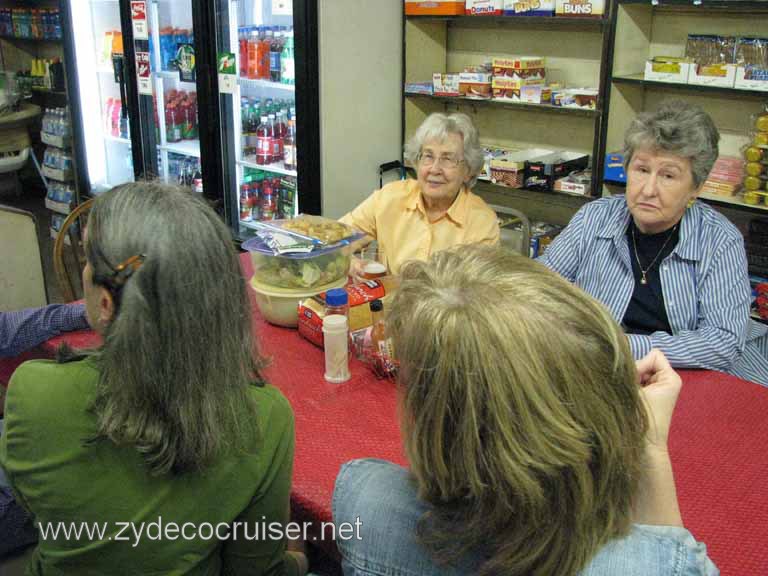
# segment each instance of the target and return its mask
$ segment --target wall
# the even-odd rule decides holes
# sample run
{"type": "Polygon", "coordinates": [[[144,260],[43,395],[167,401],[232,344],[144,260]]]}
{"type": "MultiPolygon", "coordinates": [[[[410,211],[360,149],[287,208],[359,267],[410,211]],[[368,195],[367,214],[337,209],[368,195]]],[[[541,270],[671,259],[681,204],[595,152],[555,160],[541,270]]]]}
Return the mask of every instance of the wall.
{"type": "Polygon", "coordinates": [[[384,162],[399,160],[401,155],[402,79],[402,0],[322,0],[318,2],[320,73],[322,214],[335,219],[354,207],[378,187],[378,166],[384,162]]]}

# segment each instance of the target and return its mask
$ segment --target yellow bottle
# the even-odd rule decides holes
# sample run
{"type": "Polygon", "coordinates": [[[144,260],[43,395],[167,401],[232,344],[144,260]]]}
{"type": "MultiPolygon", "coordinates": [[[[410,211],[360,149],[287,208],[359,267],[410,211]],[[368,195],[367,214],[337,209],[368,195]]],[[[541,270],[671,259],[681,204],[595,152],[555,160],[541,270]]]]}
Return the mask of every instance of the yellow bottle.
{"type": "Polygon", "coordinates": [[[768,132],[759,132],[755,134],[753,142],[754,146],[768,146],[768,132]]]}
{"type": "Polygon", "coordinates": [[[754,192],[749,192],[744,194],[744,203],[751,205],[755,205],[759,204],[760,200],[760,195],[754,192]]]}
{"type": "Polygon", "coordinates": [[[762,183],[759,177],[752,176],[747,176],[744,180],[744,188],[749,191],[755,191],[760,189],[762,183]]]}
{"type": "Polygon", "coordinates": [[[761,114],[757,119],[755,125],[757,129],[762,132],[768,132],[768,114],[761,114]]]}

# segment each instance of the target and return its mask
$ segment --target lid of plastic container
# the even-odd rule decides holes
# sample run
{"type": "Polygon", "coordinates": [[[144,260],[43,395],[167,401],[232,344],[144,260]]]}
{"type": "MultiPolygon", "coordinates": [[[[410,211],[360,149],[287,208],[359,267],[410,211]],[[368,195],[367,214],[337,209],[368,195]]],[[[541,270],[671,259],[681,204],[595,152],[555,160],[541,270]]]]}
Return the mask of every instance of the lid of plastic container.
{"type": "Polygon", "coordinates": [[[310,297],[325,292],[334,288],[340,288],[347,284],[347,277],[344,276],[336,281],[322,285],[308,288],[294,289],[278,287],[260,282],[254,274],[250,281],[251,288],[255,291],[268,296],[283,297],[310,297]]]}
{"type": "Polygon", "coordinates": [[[333,314],[324,317],[323,322],[323,331],[342,331],[347,329],[347,323],[348,321],[346,316],[338,314],[333,314]]]}
{"type": "Polygon", "coordinates": [[[383,310],[383,304],[381,300],[377,299],[370,302],[369,307],[372,312],[378,312],[383,310]]]}
{"type": "Polygon", "coordinates": [[[348,304],[348,296],[346,291],[342,288],[334,288],[326,292],[326,306],[332,307],[335,306],[344,306],[348,304]]]}
{"type": "Polygon", "coordinates": [[[319,256],[327,254],[331,254],[350,244],[350,243],[363,237],[364,235],[360,233],[332,245],[326,246],[315,246],[311,252],[274,254],[275,253],[265,240],[257,236],[246,241],[242,244],[242,248],[250,252],[255,252],[271,256],[298,260],[309,259],[313,259],[319,256]]]}

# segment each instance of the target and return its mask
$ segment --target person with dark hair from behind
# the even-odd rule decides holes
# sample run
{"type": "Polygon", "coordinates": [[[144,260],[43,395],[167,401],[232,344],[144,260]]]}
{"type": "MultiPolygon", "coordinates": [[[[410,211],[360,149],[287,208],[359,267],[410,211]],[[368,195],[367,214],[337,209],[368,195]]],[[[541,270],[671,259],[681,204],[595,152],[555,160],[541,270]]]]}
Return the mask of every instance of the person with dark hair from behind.
{"type": "Polygon", "coordinates": [[[180,188],[154,183],[133,183],[117,187],[97,198],[90,213],[85,238],[86,264],[83,277],[88,322],[104,338],[101,348],[55,361],[33,361],[20,365],[11,379],[6,408],[5,432],[0,441],[0,462],[20,503],[32,514],[40,529],[66,524],[100,526],[101,534],[40,539],[27,568],[27,574],[305,574],[308,563],[303,553],[286,551],[284,539],[252,538],[256,525],[288,522],[294,443],[293,413],[285,397],[259,377],[264,361],[254,353],[247,290],[227,228],[206,204],[180,188]],[[153,524],[161,526],[156,537],[134,535],[153,524]]]}
{"type": "Polygon", "coordinates": [[[399,386],[402,431],[410,470],[379,460],[355,460],[343,466],[336,482],[333,505],[335,523],[362,521],[361,539],[339,542],[345,576],[382,575],[627,576],[718,575],[705,550],[682,525],[667,444],[670,421],[682,381],[658,350],[635,363],[625,335],[605,307],[541,264],[502,250],[479,246],[463,246],[433,255],[429,261],[406,264],[387,320],[400,363],[399,386]]]}

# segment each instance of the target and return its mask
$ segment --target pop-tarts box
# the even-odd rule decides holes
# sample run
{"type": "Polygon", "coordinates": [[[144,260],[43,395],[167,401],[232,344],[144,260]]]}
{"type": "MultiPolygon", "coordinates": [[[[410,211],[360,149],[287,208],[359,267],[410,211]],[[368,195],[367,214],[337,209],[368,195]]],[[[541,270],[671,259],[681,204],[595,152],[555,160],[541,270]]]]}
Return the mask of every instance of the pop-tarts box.
{"type": "Polygon", "coordinates": [[[506,16],[555,16],[555,0],[504,0],[503,13],[506,16]]]}
{"type": "Polygon", "coordinates": [[[494,15],[499,16],[503,15],[503,8],[504,0],[465,0],[465,14],[474,16],[485,15],[494,15]]]}

